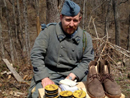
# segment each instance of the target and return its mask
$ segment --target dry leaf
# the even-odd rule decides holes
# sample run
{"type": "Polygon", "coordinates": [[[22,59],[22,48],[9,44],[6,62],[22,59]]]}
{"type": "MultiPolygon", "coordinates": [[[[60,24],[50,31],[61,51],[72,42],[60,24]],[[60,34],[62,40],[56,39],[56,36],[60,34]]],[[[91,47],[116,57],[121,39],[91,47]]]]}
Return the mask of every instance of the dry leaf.
{"type": "Polygon", "coordinates": [[[10,91],[9,94],[12,95],[13,95],[13,91],[10,91]]]}
{"type": "Polygon", "coordinates": [[[11,77],[11,75],[9,75],[8,78],[9,80],[11,77]]]}
{"type": "Polygon", "coordinates": [[[0,88],[2,85],[2,83],[0,83],[0,88]]]}
{"type": "Polygon", "coordinates": [[[27,75],[26,74],[23,78],[25,81],[28,76],[29,75],[27,75]]]}

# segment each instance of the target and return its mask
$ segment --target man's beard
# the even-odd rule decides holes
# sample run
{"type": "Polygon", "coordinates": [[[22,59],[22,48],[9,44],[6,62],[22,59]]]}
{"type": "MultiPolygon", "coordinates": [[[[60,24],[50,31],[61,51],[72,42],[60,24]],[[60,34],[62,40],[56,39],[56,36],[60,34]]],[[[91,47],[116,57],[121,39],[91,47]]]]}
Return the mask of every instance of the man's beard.
{"type": "Polygon", "coordinates": [[[72,34],[75,32],[76,28],[75,26],[73,27],[67,26],[66,30],[67,28],[67,32],[65,33],[72,34]]]}

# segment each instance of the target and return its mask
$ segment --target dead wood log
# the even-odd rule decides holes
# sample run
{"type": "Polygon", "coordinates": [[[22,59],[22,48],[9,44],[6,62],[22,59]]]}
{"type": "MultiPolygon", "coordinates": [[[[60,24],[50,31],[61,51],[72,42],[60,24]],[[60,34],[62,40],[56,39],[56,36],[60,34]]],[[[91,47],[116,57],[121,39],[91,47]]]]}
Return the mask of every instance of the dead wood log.
{"type": "Polygon", "coordinates": [[[7,59],[3,59],[3,60],[9,69],[11,71],[18,82],[24,82],[24,80],[22,78],[11,65],[7,59]]]}

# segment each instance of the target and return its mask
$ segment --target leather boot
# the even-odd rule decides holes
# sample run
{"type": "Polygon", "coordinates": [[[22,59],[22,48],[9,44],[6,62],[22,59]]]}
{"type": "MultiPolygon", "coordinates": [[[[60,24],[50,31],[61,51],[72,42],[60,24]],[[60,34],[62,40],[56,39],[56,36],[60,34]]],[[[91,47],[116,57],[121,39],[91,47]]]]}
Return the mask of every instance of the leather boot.
{"type": "Polygon", "coordinates": [[[101,60],[99,63],[100,70],[100,74],[102,78],[101,81],[103,85],[105,93],[108,97],[113,98],[120,98],[121,95],[121,91],[119,86],[114,79],[112,75],[111,73],[110,75],[110,64],[109,66],[108,61],[104,60],[101,60]]]}
{"type": "Polygon", "coordinates": [[[104,98],[105,96],[104,90],[102,85],[100,81],[99,82],[100,78],[98,74],[97,65],[96,67],[97,63],[96,61],[91,61],[89,65],[89,70],[87,78],[87,91],[88,95],[92,98],[104,98]]]}

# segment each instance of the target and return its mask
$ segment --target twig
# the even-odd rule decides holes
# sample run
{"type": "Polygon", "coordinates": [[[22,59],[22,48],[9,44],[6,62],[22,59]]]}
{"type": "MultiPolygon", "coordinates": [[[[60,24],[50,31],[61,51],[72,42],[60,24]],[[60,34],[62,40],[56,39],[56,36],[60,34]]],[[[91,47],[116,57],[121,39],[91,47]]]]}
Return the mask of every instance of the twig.
{"type": "Polygon", "coordinates": [[[102,38],[92,38],[92,40],[102,40],[102,38]]]}
{"type": "Polygon", "coordinates": [[[100,61],[101,56],[103,53],[106,47],[106,42],[105,45],[102,50],[100,54],[100,58],[97,60],[100,61]]]}
{"type": "Polygon", "coordinates": [[[106,26],[106,30],[107,36],[106,34],[107,38],[107,43],[108,41],[108,31],[106,26]]]}
{"type": "Polygon", "coordinates": [[[113,63],[117,66],[116,62],[108,55],[107,55],[109,59],[113,62],[115,62],[113,63]]]}
{"type": "Polygon", "coordinates": [[[95,18],[94,17],[93,22],[94,27],[96,34],[97,38],[99,38],[96,27],[94,22],[95,18]]]}
{"type": "Polygon", "coordinates": [[[101,43],[97,50],[97,52],[100,48],[105,42],[101,43]]]}
{"type": "Polygon", "coordinates": [[[103,39],[108,36],[106,35],[103,37],[101,38],[103,39]]]}
{"type": "Polygon", "coordinates": [[[91,15],[88,25],[89,32],[90,30],[90,28],[89,28],[92,18],[92,17],[91,15]]]}
{"type": "Polygon", "coordinates": [[[118,5],[123,4],[121,3],[125,3],[129,0],[125,0],[125,1],[120,2],[118,5]]]}

